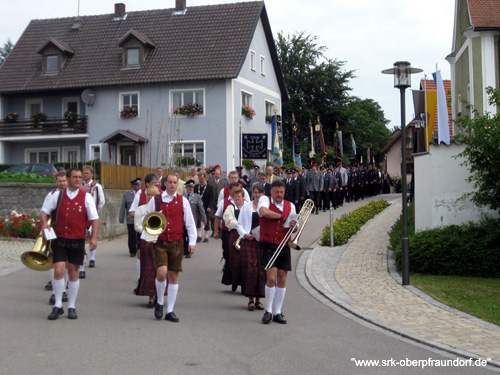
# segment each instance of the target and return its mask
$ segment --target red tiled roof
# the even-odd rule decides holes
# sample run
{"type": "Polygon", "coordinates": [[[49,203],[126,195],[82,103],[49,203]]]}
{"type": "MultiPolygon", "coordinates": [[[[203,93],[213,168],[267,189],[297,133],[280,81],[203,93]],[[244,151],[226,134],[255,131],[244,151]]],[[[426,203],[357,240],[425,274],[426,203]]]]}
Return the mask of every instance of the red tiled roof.
{"type": "Polygon", "coordinates": [[[468,0],[469,13],[472,25],[474,29],[483,28],[500,28],[500,0],[468,0]]]}
{"type": "Polygon", "coordinates": [[[116,85],[233,78],[237,77],[247,54],[258,20],[262,20],[271,53],[271,60],[275,69],[283,96],[286,101],[286,92],[265,7],[262,1],[229,4],[189,7],[184,15],[173,15],[174,8],[168,9],[128,12],[125,19],[113,20],[114,14],[80,17],[80,28],[71,29],[76,21],[75,17],[40,20],[32,20],[0,69],[0,93],[69,89],[116,85]],[[139,69],[122,69],[122,49],[118,44],[131,30],[144,41],[155,45],[139,69]],[[35,52],[51,38],[75,52],[57,75],[42,75],[42,57],[35,52]]]}

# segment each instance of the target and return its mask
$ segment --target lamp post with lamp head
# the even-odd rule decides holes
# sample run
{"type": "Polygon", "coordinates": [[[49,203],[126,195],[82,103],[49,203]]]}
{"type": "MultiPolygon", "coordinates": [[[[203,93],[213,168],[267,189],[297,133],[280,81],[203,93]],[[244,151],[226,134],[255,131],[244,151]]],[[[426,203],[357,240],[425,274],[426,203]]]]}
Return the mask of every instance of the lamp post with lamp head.
{"type": "Polygon", "coordinates": [[[401,112],[401,137],[402,159],[402,225],[403,229],[402,244],[402,285],[409,285],[409,246],[407,228],[407,184],[406,177],[407,173],[406,158],[406,131],[405,108],[405,89],[411,86],[411,74],[423,72],[423,69],[412,68],[410,63],[406,61],[401,61],[394,63],[394,68],[383,70],[382,74],[390,74],[394,75],[394,87],[399,88],[400,90],[401,112]]]}

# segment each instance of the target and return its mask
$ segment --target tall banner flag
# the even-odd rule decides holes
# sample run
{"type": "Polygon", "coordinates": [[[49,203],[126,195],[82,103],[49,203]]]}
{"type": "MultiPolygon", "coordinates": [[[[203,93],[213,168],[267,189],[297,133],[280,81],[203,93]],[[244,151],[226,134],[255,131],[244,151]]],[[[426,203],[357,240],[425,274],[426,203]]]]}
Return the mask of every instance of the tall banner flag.
{"type": "Polygon", "coordinates": [[[438,72],[432,74],[435,82],[437,93],[437,102],[438,124],[438,144],[443,142],[449,146],[450,143],[449,117],[444,86],[440,71],[436,71],[438,72]]]}
{"type": "Polygon", "coordinates": [[[313,126],[311,121],[310,120],[308,125],[310,129],[310,142],[308,142],[308,155],[309,159],[314,159],[315,155],[316,155],[314,143],[314,135],[313,126]]]}
{"type": "Polygon", "coordinates": [[[371,150],[369,147],[367,150],[367,157],[368,165],[371,161],[371,150]]]}
{"type": "Polygon", "coordinates": [[[293,152],[294,168],[302,168],[301,154],[300,150],[300,146],[297,135],[298,125],[296,121],[295,116],[296,115],[292,114],[293,130],[293,152]]]}
{"type": "Polygon", "coordinates": [[[316,153],[321,154],[323,163],[325,163],[326,156],[327,152],[326,146],[322,129],[322,123],[321,125],[319,115],[317,119],[317,124],[315,125],[314,140],[314,148],[316,152],[316,153]]]}
{"type": "Polygon", "coordinates": [[[268,143],[268,133],[242,133],[242,155],[243,159],[267,159],[268,143]]]}
{"type": "Polygon", "coordinates": [[[283,163],[282,154],[282,152],[280,148],[280,139],[278,129],[278,117],[276,114],[276,108],[275,110],[275,115],[271,117],[272,133],[272,156],[271,161],[275,163],[278,167],[281,167],[283,163]]]}
{"type": "Polygon", "coordinates": [[[355,158],[356,154],[356,144],[352,134],[351,133],[352,147],[353,151],[353,155],[355,158]]]}

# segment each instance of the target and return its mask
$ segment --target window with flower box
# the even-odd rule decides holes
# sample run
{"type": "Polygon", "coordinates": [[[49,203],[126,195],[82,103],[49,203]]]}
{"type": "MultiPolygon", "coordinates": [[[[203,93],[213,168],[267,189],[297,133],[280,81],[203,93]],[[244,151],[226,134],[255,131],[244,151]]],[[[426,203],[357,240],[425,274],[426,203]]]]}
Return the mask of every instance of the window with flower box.
{"type": "Polygon", "coordinates": [[[274,114],[274,110],[275,104],[271,102],[266,100],[265,103],[265,116],[266,122],[271,123],[271,118],[274,114]]]}
{"type": "Polygon", "coordinates": [[[201,165],[205,165],[205,141],[181,141],[174,144],[172,142],[171,146],[174,152],[170,155],[176,154],[178,159],[180,157],[187,159],[186,160],[190,159],[195,160],[193,164],[189,163],[189,165],[197,165],[196,161],[201,165]]]}
{"type": "Polygon", "coordinates": [[[204,100],[205,96],[204,89],[197,89],[195,90],[186,90],[180,91],[174,90],[170,91],[170,101],[171,105],[170,112],[173,115],[185,115],[189,116],[189,107],[196,108],[196,115],[205,115],[205,104],[204,100]]]}
{"type": "Polygon", "coordinates": [[[133,109],[135,113],[135,115],[130,117],[139,117],[139,93],[137,92],[131,92],[127,93],[120,93],[120,106],[119,111],[120,113],[120,117],[124,118],[123,113],[124,113],[128,111],[128,109],[133,109]]]}

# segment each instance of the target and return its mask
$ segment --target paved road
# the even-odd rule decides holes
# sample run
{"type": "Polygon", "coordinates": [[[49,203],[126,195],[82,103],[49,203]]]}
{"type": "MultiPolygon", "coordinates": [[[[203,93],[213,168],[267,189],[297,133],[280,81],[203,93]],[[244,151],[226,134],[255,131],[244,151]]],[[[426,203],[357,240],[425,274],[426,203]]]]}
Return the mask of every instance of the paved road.
{"type": "MultiPolygon", "coordinates": [[[[146,298],[132,295],[136,280],[135,260],[128,257],[126,237],[99,243],[95,269],[87,269],[88,278],[82,282],[77,302],[78,321],[67,320],[65,315],[56,321],[48,321],[46,317],[52,308],[47,303],[50,293],[43,290],[49,274],[25,269],[0,276],[0,374],[44,374],[82,372],[88,374],[142,374],[146,373],[189,374],[304,374],[399,374],[403,371],[400,366],[384,367],[357,367],[352,358],[382,360],[394,360],[457,359],[455,356],[433,350],[346,317],[312,296],[313,288],[299,285],[294,272],[290,274],[284,306],[284,312],[288,321],[287,325],[261,325],[261,311],[248,312],[246,308],[246,298],[221,284],[220,242],[212,240],[207,244],[199,244],[194,257],[185,261],[175,310],[181,321],[179,324],[154,319],[152,310],[145,308],[146,298]]],[[[487,374],[492,372],[486,369],[450,366],[437,369],[433,368],[405,367],[405,374],[487,374]]],[[[300,243],[311,248],[329,219],[327,213],[312,215],[300,243]]],[[[361,204],[346,204],[335,216],[348,211],[361,204]]],[[[293,252],[293,267],[295,268],[302,252],[293,252]]]]}

